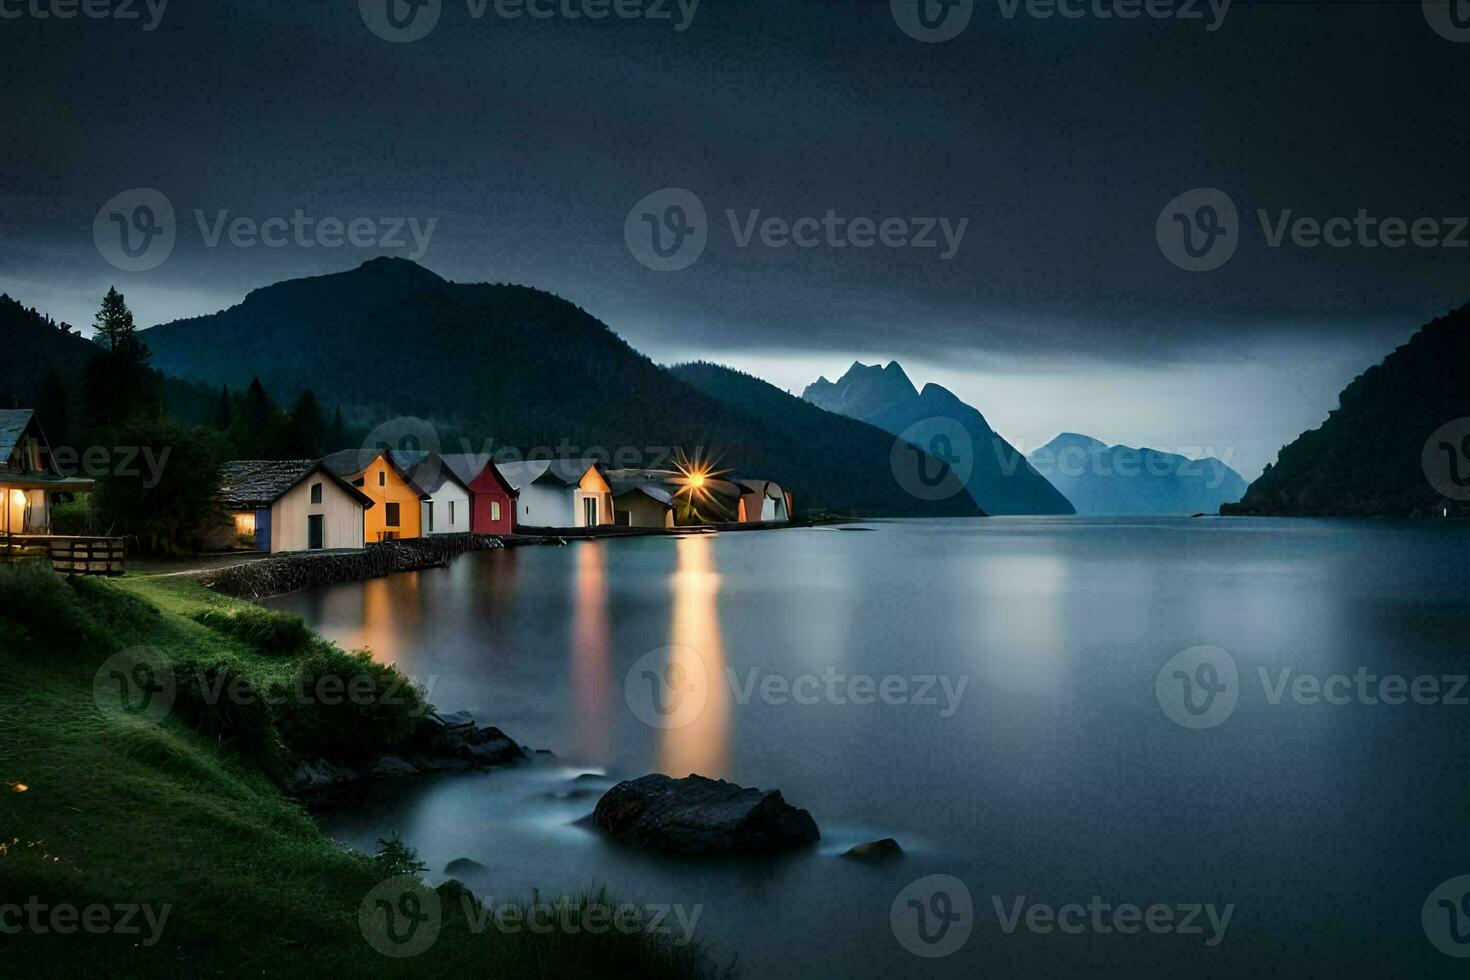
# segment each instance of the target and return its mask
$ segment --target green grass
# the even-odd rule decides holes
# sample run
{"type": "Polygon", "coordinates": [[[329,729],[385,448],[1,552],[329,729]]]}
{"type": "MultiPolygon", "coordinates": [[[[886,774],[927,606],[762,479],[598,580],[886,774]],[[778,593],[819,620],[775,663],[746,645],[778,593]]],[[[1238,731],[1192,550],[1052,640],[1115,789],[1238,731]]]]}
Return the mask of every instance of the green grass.
{"type": "MultiPolygon", "coordinates": [[[[132,977],[349,975],[420,976],[444,973],[505,977],[624,973],[654,977],[702,975],[709,965],[697,946],[676,947],[663,940],[611,930],[600,934],[474,932],[454,901],[445,900],[443,928],[432,947],[411,959],[389,959],[370,948],[359,925],[359,907],[374,886],[413,861],[390,847],[382,860],[351,851],[324,835],[303,808],[283,794],[245,742],[195,724],[186,711],[174,710],[157,723],[100,708],[92,687],[101,662],[119,649],[146,644],[171,664],[201,664],[238,673],[262,690],[288,679],[302,663],[352,657],[308,632],[289,650],[261,643],[254,629],[216,628],[216,614],[249,622],[245,604],[210,593],[187,578],[59,581],[38,562],[0,564],[0,903],[93,904],[142,903],[170,909],[158,942],[147,945],[148,925],[136,936],[40,933],[28,928],[0,938],[0,956],[13,975],[132,977]]],[[[291,738],[271,716],[287,759],[293,757],[291,738]]],[[[291,634],[291,627],[272,627],[271,636],[291,634]]],[[[579,901],[611,901],[599,894],[579,901]]]]}

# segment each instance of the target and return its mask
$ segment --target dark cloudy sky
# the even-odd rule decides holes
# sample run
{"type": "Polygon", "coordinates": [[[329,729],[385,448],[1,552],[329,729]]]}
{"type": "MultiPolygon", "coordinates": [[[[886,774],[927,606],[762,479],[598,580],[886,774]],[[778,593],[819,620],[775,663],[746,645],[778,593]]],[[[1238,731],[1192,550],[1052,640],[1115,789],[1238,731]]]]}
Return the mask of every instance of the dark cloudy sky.
{"type": "MultiPolygon", "coordinates": [[[[1470,52],[1451,22],[1416,3],[1232,3],[1224,15],[1188,0],[1199,18],[1111,17],[1120,0],[1069,0],[1082,17],[1034,17],[1006,0],[974,0],[966,27],[943,43],[924,43],[901,29],[915,0],[705,0],[659,0],[670,19],[617,16],[656,0],[603,0],[605,19],[566,18],[598,0],[535,0],[556,16],[507,18],[475,0],[444,0],[427,35],[402,44],[385,40],[379,0],[171,0],[156,20],[144,0],[127,0],[139,18],[55,18],[54,0],[0,0],[0,59],[6,66],[0,147],[0,289],[80,326],[115,282],[145,324],[216,310],[275,280],[346,269],[376,254],[418,254],[408,229],[383,244],[395,218],[433,228],[419,261],[447,278],[532,283],[577,301],[658,361],[716,358],[797,390],[821,372],[833,378],[852,360],[900,359],[915,381],[947,384],[1026,449],[1065,429],[1172,449],[1213,448],[1251,477],[1283,441],[1322,419],[1339,387],[1436,313],[1470,299],[1470,229],[1455,235],[1456,217],[1470,213],[1465,85],[1470,52]],[[666,187],[691,190],[707,212],[705,252],[686,269],[658,272],[637,261],[624,236],[634,203],[666,187]],[[117,269],[93,239],[99,208],[134,187],[159,190],[176,211],[176,241],[162,263],[144,272],[117,269]],[[730,221],[821,218],[828,214],[917,231],[934,218],[965,225],[956,250],[875,243],[863,249],[819,234],[811,248],[740,240],[730,221]],[[1193,188],[1218,188],[1238,210],[1233,255],[1209,272],[1173,264],[1155,229],[1165,204],[1193,188]],[[1269,242],[1256,210],[1280,217],[1434,219],[1399,248],[1349,234],[1340,246],[1269,242]],[[299,210],[310,221],[371,219],[361,245],[209,243],[218,220],[290,218],[299,210]]],[[[125,0],[88,0],[108,11],[125,0]]]]}

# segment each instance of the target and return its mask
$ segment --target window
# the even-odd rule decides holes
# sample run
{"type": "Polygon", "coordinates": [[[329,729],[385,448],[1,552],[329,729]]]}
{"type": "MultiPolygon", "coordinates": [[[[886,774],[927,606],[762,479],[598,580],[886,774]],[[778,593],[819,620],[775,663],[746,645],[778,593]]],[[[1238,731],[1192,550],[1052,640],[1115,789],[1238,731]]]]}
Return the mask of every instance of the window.
{"type": "Polygon", "coordinates": [[[449,516],[449,521],[451,530],[455,522],[455,501],[452,500],[448,502],[449,516]]]}
{"type": "Polygon", "coordinates": [[[378,485],[381,487],[385,486],[386,480],[386,472],[381,470],[378,473],[378,485]]]}
{"type": "Polygon", "coordinates": [[[387,503],[385,506],[385,524],[389,527],[398,527],[400,524],[400,505],[397,503],[387,503]]]}
{"type": "Polygon", "coordinates": [[[431,534],[434,532],[434,510],[432,502],[426,502],[423,509],[426,520],[426,525],[425,532],[431,534]]]}
{"type": "Polygon", "coordinates": [[[314,483],[310,489],[310,501],[313,505],[322,503],[322,495],[323,485],[320,483],[314,483]]]}
{"type": "Polygon", "coordinates": [[[499,501],[490,501],[490,516],[492,521],[499,521],[501,518],[501,507],[499,501]]]}

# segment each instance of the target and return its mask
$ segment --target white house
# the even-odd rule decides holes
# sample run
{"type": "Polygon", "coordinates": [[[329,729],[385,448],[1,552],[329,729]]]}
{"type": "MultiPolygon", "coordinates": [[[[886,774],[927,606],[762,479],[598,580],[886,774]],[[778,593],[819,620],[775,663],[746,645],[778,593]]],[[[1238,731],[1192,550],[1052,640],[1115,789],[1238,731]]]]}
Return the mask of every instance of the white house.
{"type": "Polygon", "coordinates": [[[439,454],[431,452],[394,450],[391,454],[395,463],[407,472],[410,481],[429,497],[421,502],[421,531],[422,535],[465,533],[471,531],[472,497],[470,489],[439,454]]]}
{"type": "Polygon", "coordinates": [[[222,464],[219,500],[231,517],[236,541],[255,550],[274,552],[364,548],[365,511],[374,504],[372,499],[316,460],[272,461],[248,460],[222,464]]]}
{"type": "Polygon", "coordinates": [[[611,490],[595,461],[556,459],[494,464],[502,477],[518,493],[515,521],[516,528],[570,528],[613,524],[614,518],[611,490]]]}

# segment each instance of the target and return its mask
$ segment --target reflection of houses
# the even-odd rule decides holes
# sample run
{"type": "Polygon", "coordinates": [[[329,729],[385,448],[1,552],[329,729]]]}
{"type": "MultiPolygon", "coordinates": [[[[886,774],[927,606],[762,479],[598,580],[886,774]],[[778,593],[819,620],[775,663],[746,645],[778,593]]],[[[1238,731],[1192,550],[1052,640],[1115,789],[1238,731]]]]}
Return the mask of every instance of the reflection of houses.
{"type": "Polygon", "coordinates": [[[236,539],[260,551],[274,552],[363,548],[366,510],[374,508],[376,502],[321,463],[308,460],[286,461],[233,461],[222,465],[219,499],[232,520],[236,539]]]}
{"type": "Polygon", "coordinates": [[[42,535],[51,533],[51,506],[55,495],[89,492],[93,486],[92,480],[60,475],[33,409],[0,410],[0,533],[7,535],[42,535]]]}
{"type": "Polygon", "coordinates": [[[495,464],[507,484],[517,492],[518,498],[514,524],[516,528],[550,528],[595,526],[614,523],[610,488],[596,463],[590,460],[555,459],[502,463],[495,464]]]}
{"type": "Polygon", "coordinates": [[[350,483],[372,499],[374,505],[366,512],[365,535],[369,543],[400,538],[416,538],[422,535],[421,504],[431,496],[415,486],[405,471],[384,450],[346,450],[328,455],[321,462],[332,472],[350,483]]]}
{"type": "Polygon", "coordinates": [[[666,471],[626,469],[607,471],[607,480],[611,488],[615,523],[620,526],[670,528],[675,526],[675,494],[678,488],[673,481],[676,474],[666,471]]]}
{"type": "Polygon", "coordinates": [[[491,534],[507,534],[513,531],[517,493],[487,456],[473,453],[443,454],[444,461],[468,488],[472,499],[471,523],[470,530],[476,533],[491,534]]]}
{"type": "Polygon", "coordinates": [[[744,522],[788,522],[792,499],[775,482],[767,480],[735,480],[735,484],[740,488],[739,521],[744,522]]]}
{"type": "Polygon", "coordinates": [[[421,529],[423,535],[462,533],[471,531],[471,493],[469,487],[445,461],[439,454],[431,452],[395,450],[390,453],[391,460],[408,476],[411,483],[428,497],[421,502],[421,529]]]}

